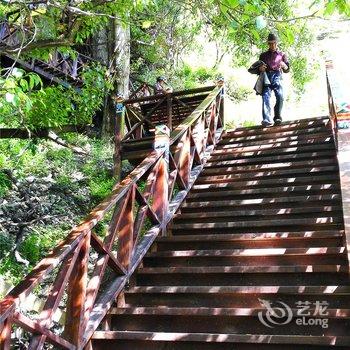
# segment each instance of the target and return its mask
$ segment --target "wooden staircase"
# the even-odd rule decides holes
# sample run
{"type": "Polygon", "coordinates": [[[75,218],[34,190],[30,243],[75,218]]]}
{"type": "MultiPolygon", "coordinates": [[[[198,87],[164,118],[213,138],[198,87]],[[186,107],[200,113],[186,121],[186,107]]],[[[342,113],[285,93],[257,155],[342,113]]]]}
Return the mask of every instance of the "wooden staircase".
{"type": "Polygon", "coordinates": [[[280,126],[267,129],[261,127],[241,128],[225,133],[212,154],[169,228],[171,235],[157,239],[123,294],[92,337],[92,349],[158,349],[256,349],[313,350],[334,348],[350,349],[350,298],[349,263],[346,249],[338,166],[331,126],[328,118],[315,118],[284,123],[280,126]]]}
{"type": "Polygon", "coordinates": [[[53,53],[52,58],[46,61],[40,59],[22,58],[18,57],[14,54],[6,53],[6,48],[13,48],[21,45],[23,40],[29,40],[33,35],[31,28],[21,28],[5,20],[5,21],[0,22],[0,62],[2,67],[7,67],[18,66],[27,71],[31,71],[40,75],[46,83],[54,83],[59,84],[65,87],[72,87],[79,91],[83,85],[83,79],[82,75],[83,67],[93,62],[92,58],[89,57],[76,52],[76,57],[66,57],[59,53],[57,50],[53,53]]]}
{"type": "Polygon", "coordinates": [[[208,96],[214,87],[208,86],[194,89],[178,91],[166,94],[161,94],[140,98],[134,98],[124,101],[124,105],[126,106],[125,121],[127,132],[122,138],[121,145],[121,156],[123,160],[127,160],[134,164],[140,163],[153,149],[155,137],[155,128],[157,125],[164,124],[168,126],[170,130],[174,129],[185,121],[208,96]]]}

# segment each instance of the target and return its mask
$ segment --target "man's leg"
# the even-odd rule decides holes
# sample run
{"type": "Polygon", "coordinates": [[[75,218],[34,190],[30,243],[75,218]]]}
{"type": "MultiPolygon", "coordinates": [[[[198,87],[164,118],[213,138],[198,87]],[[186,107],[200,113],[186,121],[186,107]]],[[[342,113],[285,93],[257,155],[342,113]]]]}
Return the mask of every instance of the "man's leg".
{"type": "Polygon", "coordinates": [[[269,86],[265,86],[263,90],[262,99],[262,115],[263,119],[262,124],[266,126],[268,125],[272,125],[271,116],[271,105],[270,101],[271,95],[271,90],[269,86]]]}
{"type": "Polygon", "coordinates": [[[284,98],[283,93],[283,88],[281,82],[280,76],[278,76],[274,82],[273,87],[276,99],[276,103],[274,107],[274,120],[276,124],[281,123],[282,119],[281,113],[283,105],[284,98]]]}

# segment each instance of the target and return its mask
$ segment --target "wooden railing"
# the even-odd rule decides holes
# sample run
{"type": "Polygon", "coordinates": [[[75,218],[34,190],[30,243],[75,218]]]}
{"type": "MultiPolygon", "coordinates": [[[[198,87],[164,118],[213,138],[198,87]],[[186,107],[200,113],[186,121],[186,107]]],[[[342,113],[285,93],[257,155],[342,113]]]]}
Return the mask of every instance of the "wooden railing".
{"type": "Polygon", "coordinates": [[[150,84],[148,82],[144,81],[132,76],[130,76],[129,85],[129,95],[128,99],[131,99],[143,97],[146,95],[150,96],[154,94],[154,87],[150,84]]]}
{"type": "MultiPolygon", "coordinates": [[[[38,74],[42,73],[49,78],[50,78],[47,71],[49,69],[51,74],[53,75],[61,73],[73,80],[82,84],[82,74],[84,67],[98,61],[96,61],[89,57],[78,52],[74,52],[74,56],[62,54],[56,49],[48,61],[44,61],[39,59],[31,59],[24,61],[18,58],[14,58],[11,54],[7,54],[7,56],[21,63],[27,63],[25,68],[29,68],[34,71],[39,70],[38,74]]],[[[2,46],[9,47],[16,47],[26,43],[34,34],[30,28],[22,27],[21,28],[13,24],[10,25],[7,21],[0,22],[0,51],[2,46]]]]}
{"type": "Polygon", "coordinates": [[[332,77],[333,65],[332,61],[326,61],[326,77],[327,89],[328,101],[329,115],[331,122],[333,133],[334,138],[336,146],[337,148],[337,114],[336,107],[333,94],[332,87],[333,82],[332,81],[332,77]]]}
{"type": "Polygon", "coordinates": [[[350,131],[350,98],[346,96],[343,96],[342,89],[339,85],[339,83],[334,71],[333,62],[329,59],[326,63],[326,74],[327,88],[328,98],[329,114],[332,126],[335,142],[338,149],[338,134],[340,130],[350,131]]]}
{"type": "Polygon", "coordinates": [[[123,102],[126,108],[125,115],[125,125],[127,131],[122,139],[124,141],[146,137],[154,134],[155,126],[159,124],[166,124],[171,131],[178,125],[197,108],[197,107],[208,95],[214,89],[212,85],[207,87],[199,88],[195,89],[178,91],[170,93],[149,96],[137,98],[131,98],[123,102]]]}
{"type": "Polygon", "coordinates": [[[348,94],[343,92],[344,86],[341,86],[335,73],[332,61],[326,61],[326,71],[328,98],[329,110],[329,114],[332,124],[333,133],[337,152],[337,158],[339,170],[339,174],[344,225],[345,236],[344,239],[346,246],[346,251],[348,262],[348,270],[350,274],[350,180],[349,176],[350,172],[350,98],[348,94]]]}
{"type": "Polygon", "coordinates": [[[15,327],[24,330],[28,339],[27,349],[42,349],[45,343],[64,349],[80,349],[89,344],[89,340],[132,275],[157,236],[167,234],[166,228],[203,167],[207,157],[221,135],[223,115],[223,88],[219,86],[212,89],[209,94],[188,118],[174,129],[168,138],[166,126],[159,126],[156,131],[155,148],[123,181],[117,184],[111,194],[91,212],[85,220],[71,231],[68,236],[19,283],[0,303],[0,350],[9,350],[11,345],[11,337],[15,327]],[[30,294],[35,291],[46,298],[43,310],[37,314],[23,312],[22,307],[30,294]],[[53,323],[54,313],[59,309],[65,312],[65,323],[61,326],[53,323]],[[102,233],[98,229],[103,223],[108,228],[102,233]]]}
{"type": "Polygon", "coordinates": [[[41,60],[35,59],[31,59],[31,64],[34,68],[34,66],[40,64],[47,64],[51,68],[63,73],[69,76],[74,79],[81,79],[84,68],[85,67],[95,62],[92,58],[77,52],[74,53],[74,58],[69,55],[64,55],[57,51],[55,51],[54,55],[49,61],[45,62],[41,60]]]}

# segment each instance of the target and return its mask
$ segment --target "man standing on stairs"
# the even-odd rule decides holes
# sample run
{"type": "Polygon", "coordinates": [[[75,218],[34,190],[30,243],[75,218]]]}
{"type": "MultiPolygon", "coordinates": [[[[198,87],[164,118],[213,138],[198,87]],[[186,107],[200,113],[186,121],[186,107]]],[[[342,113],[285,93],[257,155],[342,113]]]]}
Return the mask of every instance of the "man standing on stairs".
{"type": "Polygon", "coordinates": [[[277,49],[277,36],[271,32],[268,36],[268,42],[269,50],[261,54],[259,58],[264,64],[259,66],[259,72],[266,72],[268,78],[270,82],[270,85],[264,85],[262,93],[262,116],[263,118],[262,125],[267,127],[272,126],[271,111],[271,91],[273,90],[276,97],[276,103],[274,107],[274,121],[275,125],[279,125],[282,121],[281,113],[283,105],[283,101],[282,72],[287,73],[289,72],[289,63],[285,54],[277,49]]]}

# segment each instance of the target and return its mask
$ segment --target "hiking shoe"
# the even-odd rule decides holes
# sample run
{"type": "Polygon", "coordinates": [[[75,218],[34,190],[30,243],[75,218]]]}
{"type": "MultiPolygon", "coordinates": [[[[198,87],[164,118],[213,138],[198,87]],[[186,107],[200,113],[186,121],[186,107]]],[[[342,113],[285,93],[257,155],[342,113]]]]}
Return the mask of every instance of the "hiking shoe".
{"type": "Polygon", "coordinates": [[[273,124],[269,122],[265,121],[262,121],[261,124],[263,127],[269,127],[273,126],[273,124]]]}
{"type": "Polygon", "coordinates": [[[282,123],[282,119],[280,118],[276,118],[274,121],[274,125],[277,126],[281,124],[282,123]]]}

